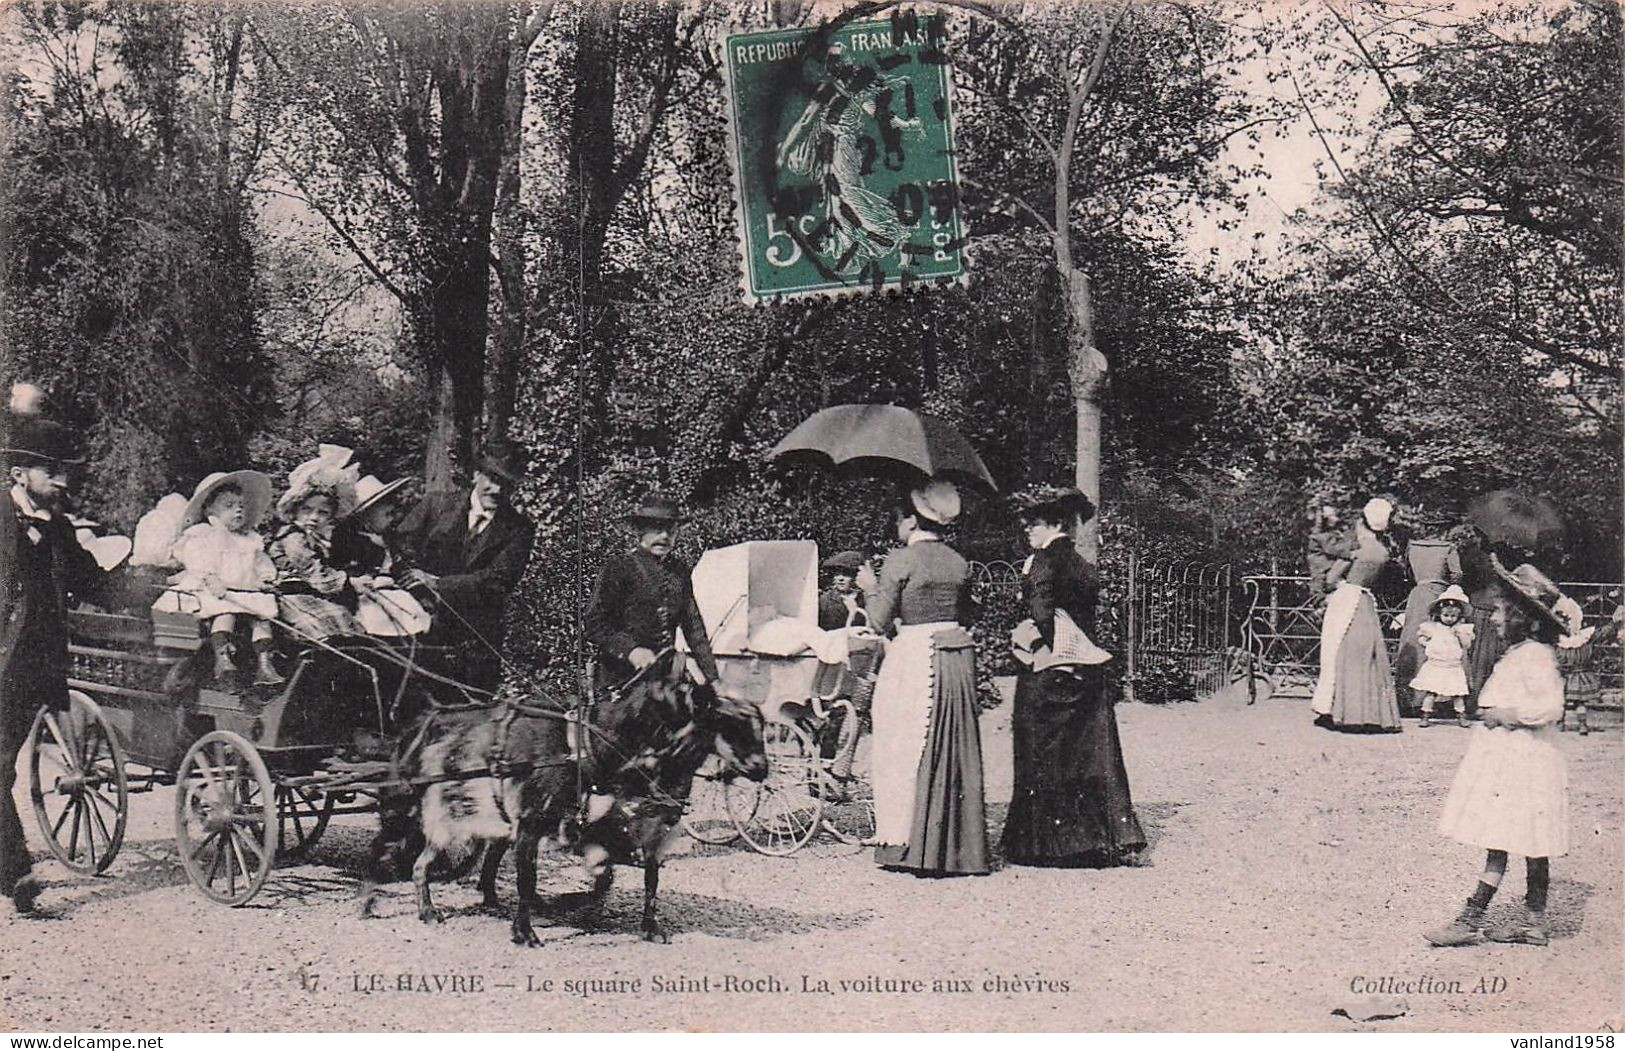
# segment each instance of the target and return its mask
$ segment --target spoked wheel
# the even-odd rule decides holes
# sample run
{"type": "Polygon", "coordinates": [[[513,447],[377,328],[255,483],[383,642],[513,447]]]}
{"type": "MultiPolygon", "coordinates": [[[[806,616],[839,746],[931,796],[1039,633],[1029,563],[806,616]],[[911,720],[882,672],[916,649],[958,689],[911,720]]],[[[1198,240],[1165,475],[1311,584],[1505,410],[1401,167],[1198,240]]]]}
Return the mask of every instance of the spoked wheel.
{"type": "Polygon", "coordinates": [[[30,793],[37,822],[53,855],[70,870],[86,875],[102,873],[110,865],[122,844],[128,817],[128,790],[124,753],[116,733],[97,704],[83,693],[71,691],[69,709],[58,713],[43,709],[35,716],[26,745],[30,756],[30,793]]]}
{"type": "Polygon", "coordinates": [[[729,811],[728,804],[729,781],[724,779],[725,763],[719,756],[710,755],[695,774],[682,824],[686,832],[699,842],[714,845],[728,844],[739,838],[740,830],[729,811]]]}
{"type": "Polygon", "coordinates": [[[826,802],[823,814],[824,827],[837,839],[851,846],[873,839],[875,832],[875,814],[873,790],[868,775],[869,738],[859,741],[854,778],[841,783],[830,777],[830,784],[833,794],[826,802]]]}
{"type": "Polygon", "coordinates": [[[770,721],[763,732],[769,766],[768,778],[759,784],[738,778],[729,784],[726,793],[729,810],[746,841],[758,852],[779,856],[791,854],[809,842],[821,827],[827,783],[816,748],[808,735],[797,725],[770,721]]]}
{"type": "Polygon", "coordinates": [[[237,734],[216,730],[203,736],[188,750],[177,772],[175,821],[177,844],[188,876],[207,898],[220,903],[235,906],[247,903],[263,886],[273,865],[278,835],[278,801],[266,765],[253,745],[237,734]]]}
{"type": "Polygon", "coordinates": [[[334,795],[292,786],[278,785],[275,790],[277,813],[278,851],[291,858],[303,857],[314,846],[328,826],[338,802],[334,795]]]}

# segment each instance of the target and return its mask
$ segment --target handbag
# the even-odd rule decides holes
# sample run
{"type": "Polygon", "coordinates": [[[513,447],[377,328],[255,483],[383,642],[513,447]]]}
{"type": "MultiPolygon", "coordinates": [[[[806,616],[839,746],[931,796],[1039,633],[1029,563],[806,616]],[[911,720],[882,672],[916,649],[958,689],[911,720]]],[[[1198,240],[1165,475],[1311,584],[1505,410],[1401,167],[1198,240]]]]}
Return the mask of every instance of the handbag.
{"type": "Polygon", "coordinates": [[[1092,666],[1106,663],[1112,659],[1111,654],[1095,644],[1064,609],[1057,608],[1054,613],[1054,647],[1044,647],[1036,625],[1030,618],[1021,622],[1011,633],[1012,651],[1017,660],[1030,666],[1035,671],[1081,666],[1092,666]]]}

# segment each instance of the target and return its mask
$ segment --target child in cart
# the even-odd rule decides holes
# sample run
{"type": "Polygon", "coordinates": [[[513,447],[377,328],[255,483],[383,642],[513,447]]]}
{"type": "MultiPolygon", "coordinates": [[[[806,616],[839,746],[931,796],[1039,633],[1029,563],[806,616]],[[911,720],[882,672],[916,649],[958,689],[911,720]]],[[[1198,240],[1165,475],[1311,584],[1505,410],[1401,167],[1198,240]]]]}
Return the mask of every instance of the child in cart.
{"type": "Polygon", "coordinates": [[[207,622],[216,680],[236,674],[233,638],[239,616],[250,618],[250,636],[256,656],[255,684],[276,686],[284,681],[274,665],[272,624],[277,614],[276,598],[270,588],[277,575],[257,528],[271,502],[271,480],[257,471],[245,470],[228,473],[217,472],[202,479],[180,517],[179,534],[171,549],[174,560],[183,567],[154,605],[156,611],[190,613],[207,622]]]}

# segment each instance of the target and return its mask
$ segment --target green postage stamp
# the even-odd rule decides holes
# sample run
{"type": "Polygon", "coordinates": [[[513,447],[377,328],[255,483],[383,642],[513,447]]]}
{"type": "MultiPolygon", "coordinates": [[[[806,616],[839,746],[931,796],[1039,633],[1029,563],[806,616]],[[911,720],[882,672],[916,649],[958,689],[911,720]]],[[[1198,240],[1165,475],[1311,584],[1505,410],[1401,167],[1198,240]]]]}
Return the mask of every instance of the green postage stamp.
{"type": "Polygon", "coordinates": [[[723,64],[728,90],[730,144],[745,301],[751,303],[813,295],[834,295],[955,282],[965,277],[964,236],[954,149],[950,71],[940,17],[898,12],[888,19],[729,35],[723,64]]]}

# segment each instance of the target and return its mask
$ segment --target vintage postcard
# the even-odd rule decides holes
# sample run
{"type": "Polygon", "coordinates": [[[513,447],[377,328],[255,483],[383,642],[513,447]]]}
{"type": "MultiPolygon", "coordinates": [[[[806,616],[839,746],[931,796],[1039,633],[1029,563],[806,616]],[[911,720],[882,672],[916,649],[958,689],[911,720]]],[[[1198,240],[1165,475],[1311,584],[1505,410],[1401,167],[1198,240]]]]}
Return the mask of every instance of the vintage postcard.
{"type": "Polygon", "coordinates": [[[13,1034],[227,1032],[1504,1032],[1607,1048],[1625,1026],[1621,742],[1621,7],[1596,1],[848,3],[838,0],[10,0],[1,7],[0,467],[0,1029],[13,1034]]]}

